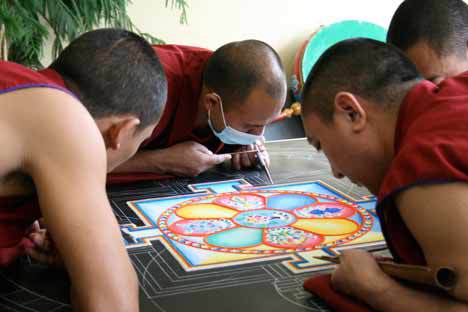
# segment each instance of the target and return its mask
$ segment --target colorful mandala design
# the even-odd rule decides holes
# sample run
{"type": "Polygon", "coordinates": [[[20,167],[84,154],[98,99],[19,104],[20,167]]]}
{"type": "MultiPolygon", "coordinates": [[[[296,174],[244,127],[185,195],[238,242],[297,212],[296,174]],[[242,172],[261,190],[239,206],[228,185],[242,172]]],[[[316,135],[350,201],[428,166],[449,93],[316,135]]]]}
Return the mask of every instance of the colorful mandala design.
{"type": "Polygon", "coordinates": [[[183,202],[170,208],[163,213],[158,220],[158,225],[162,232],[171,239],[180,243],[193,247],[222,252],[253,254],[279,254],[313,250],[345,244],[362,236],[371,230],[374,220],[367,210],[359,206],[332,196],[307,192],[258,190],[254,192],[245,191],[204,196],[183,202]]]}

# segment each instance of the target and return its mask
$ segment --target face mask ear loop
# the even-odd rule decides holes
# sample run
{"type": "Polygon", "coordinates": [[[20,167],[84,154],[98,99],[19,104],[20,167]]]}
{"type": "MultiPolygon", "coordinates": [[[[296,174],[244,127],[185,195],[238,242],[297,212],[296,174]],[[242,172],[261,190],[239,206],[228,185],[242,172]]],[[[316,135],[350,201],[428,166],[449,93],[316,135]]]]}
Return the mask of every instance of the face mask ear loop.
{"type": "Polygon", "coordinates": [[[221,97],[216,93],[214,93],[218,98],[219,99],[220,107],[222,115],[222,119],[224,124],[224,127],[227,128],[227,124],[225,118],[223,106],[223,103],[221,97]]]}

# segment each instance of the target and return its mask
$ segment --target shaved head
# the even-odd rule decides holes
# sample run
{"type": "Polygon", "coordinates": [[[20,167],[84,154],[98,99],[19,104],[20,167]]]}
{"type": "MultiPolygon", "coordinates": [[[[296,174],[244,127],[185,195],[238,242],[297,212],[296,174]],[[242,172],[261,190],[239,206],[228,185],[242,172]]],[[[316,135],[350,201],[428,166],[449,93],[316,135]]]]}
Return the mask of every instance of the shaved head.
{"type": "Polygon", "coordinates": [[[315,113],[325,122],[331,122],[334,114],[334,101],[336,94],[342,91],[348,92],[378,104],[385,109],[394,109],[398,107],[407,91],[422,79],[413,63],[401,52],[397,48],[375,40],[364,38],[355,38],[342,41],[329,48],[319,59],[309,74],[303,89],[303,114],[315,113]]]}
{"type": "Polygon", "coordinates": [[[146,40],[134,33],[125,30],[108,28],[95,30],[85,33],[70,43],[53,63],[50,67],[61,75],[68,87],[72,89],[78,96],[80,100],[94,118],[100,118],[119,115],[134,115],[140,119],[140,127],[144,128],[158,121],[163,111],[167,95],[167,83],[165,74],[159,59],[150,45],[146,40]]]}
{"type": "Polygon", "coordinates": [[[234,109],[236,105],[244,103],[254,89],[260,88],[264,90],[271,98],[276,99],[283,97],[286,91],[286,78],[282,63],[280,58],[274,49],[264,42],[256,40],[244,40],[246,41],[232,42],[227,44],[216,50],[209,60],[205,68],[204,75],[204,85],[221,96],[226,110],[234,109]]]}
{"type": "Polygon", "coordinates": [[[465,58],[468,38],[468,5],[462,0],[405,0],[398,8],[391,21],[387,37],[387,42],[392,44],[405,51],[406,51],[416,44],[422,41],[426,43],[440,56],[455,55],[459,57],[465,58]]]}

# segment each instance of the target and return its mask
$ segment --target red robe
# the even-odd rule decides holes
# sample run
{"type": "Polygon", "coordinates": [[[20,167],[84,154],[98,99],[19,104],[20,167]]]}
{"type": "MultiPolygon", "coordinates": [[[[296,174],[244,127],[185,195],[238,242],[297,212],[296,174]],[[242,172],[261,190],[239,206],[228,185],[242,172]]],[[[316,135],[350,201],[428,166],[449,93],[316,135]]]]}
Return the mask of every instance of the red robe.
{"type": "Polygon", "coordinates": [[[418,244],[403,222],[394,201],[397,194],[413,186],[457,182],[468,182],[468,71],[456,77],[445,80],[438,86],[426,81],[411,90],[401,107],[395,135],[395,156],[380,188],[378,199],[377,212],[382,222],[383,231],[388,245],[396,261],[411,264],[426,264],[423,252],[418,244]]]}
{"type": "MultiPolygon", "coordinates": [[[[468,182],[468,71],[458,76],[447,79],[437,86],[427,80],[416,86],[408,93],[400,107],[394,141],[395,155],[380,187],[378,198],[377,210],[387,244],[396,262],[410,264],[425,265],[426,261],[421,248],[403,221],[395,204],[395,196],[401,192],[415,186],[422,185],[461,182],[468,182]]],[[[337,311],[367,311],[364,305],[355,302],[350,298],[333,291],[326,277],[308,279],[304,285],[306,289],[321,296],[337,311]]]]}
{"type": "MultiPolygon", "coordinates": [[[[201,48],[177,45],[156,45],[152,47],[158,56],[163,67],[168,81],[168,93],[166,105],[161,119],[152,134],[151,138],[143,143],[140,150],[149,150],[166,148],[178,143],[191,140],[203,144],[215,153],[232,151],[231,146],[227,147],[213,134],[209,127],[202,129],[194,129],[196,116],[198,111],[199,99],[202,88],[203,71],[206,63],[212,54],[210,50],[201,48]]],[[[171,176],[149,173],[114,173],[109,175],[108,182],[113,183],[130,182],[166,178],[171,176]]]]}
{"type": "MultiPolygon", "coordinates": [[[[31,224],[41,216],[39,207],[36,196],[16,196],[0,197],[0,267],[8,265],[24,252],[25,247],[32,245],[25,237],[26,231],[31,224]]],[[[67,93],[75,97],[70,91],[66,89],[64,82],[58,74],[52,70],[48,69],[38,72],[34,71],[15,63],[0,61],[0,95],[22,89],[30,88],[43,87],[57,89],[67,93]]]]}

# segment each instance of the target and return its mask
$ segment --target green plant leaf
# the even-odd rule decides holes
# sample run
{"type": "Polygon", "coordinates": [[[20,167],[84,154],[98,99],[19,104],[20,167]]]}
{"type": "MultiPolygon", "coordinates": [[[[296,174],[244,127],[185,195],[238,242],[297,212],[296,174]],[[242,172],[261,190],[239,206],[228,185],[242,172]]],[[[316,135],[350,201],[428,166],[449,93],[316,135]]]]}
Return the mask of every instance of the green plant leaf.
{"type": "MultiPolygon", "coordinates": [[[[165,42],[149,33],[140,31],[133,23],[127,13],[127,7],[131,0],[7,0],[0,0],[0,25],[4,25],[5,29],[4,35],[8,46],[8,56],[9,60],[33,67],[38,68],[42,67],[40,60],[42,56],[44,43],[49,37],[49,27],[54,35],[52,46],[52,52],[54,59],[62,50],[65,45],[83,33],[102,26],[122,28],[137,32],[152,44],[161,44],[165,42]]],[[[165,7],[175,8],[180,11],[179,23],[187,25],[187,17],[188,3],[184,0],[165,0],[165,7]]]]}

